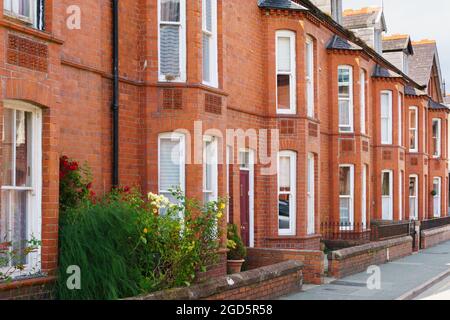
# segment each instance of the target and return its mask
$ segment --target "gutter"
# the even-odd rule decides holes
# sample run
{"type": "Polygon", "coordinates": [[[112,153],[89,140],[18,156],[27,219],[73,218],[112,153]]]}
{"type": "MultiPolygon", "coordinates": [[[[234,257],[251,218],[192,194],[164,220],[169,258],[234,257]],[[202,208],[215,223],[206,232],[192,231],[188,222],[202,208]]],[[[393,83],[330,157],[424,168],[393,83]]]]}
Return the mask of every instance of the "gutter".
{"type": "Polygon", "coordinates": [[[113,78],[112,101],[112,115],[113,117],[112,130],[112,182],[113,188],[119,186],[119,15],[118,4],[119,0],[112,0],[112,19],[113,27],[112,34],[113,40],[112,44],[113,58],[113,78]]]}

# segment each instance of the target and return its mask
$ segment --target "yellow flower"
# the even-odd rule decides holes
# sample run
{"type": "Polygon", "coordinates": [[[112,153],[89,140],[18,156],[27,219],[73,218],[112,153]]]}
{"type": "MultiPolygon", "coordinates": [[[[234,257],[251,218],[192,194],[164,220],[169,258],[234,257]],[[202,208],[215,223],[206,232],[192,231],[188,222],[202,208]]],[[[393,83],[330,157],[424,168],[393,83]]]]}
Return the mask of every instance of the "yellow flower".
{"type": "Polygon", "coordinates": [[[224,210],[226,206],[224,203],[221,203],[219,207],[220,210],[224,210]]]}
{"type": "Polygon", "coordinates": [[[217,218],[220,219],[223,217],[223,213],[221,212],[220,211],[217,215],[217,218]]]}
{"type": "Polygon", "coordinates": [[[156,214],[158,213],[158,211],[155,207],[155,209],[153,209],[153,213],[156,214]]]}
{"type": "Polygon", "coordinates": [[[145,233],[143,234],[148,234],[148,229],[146,228],[144,228],[143,232],[145,233]]]}

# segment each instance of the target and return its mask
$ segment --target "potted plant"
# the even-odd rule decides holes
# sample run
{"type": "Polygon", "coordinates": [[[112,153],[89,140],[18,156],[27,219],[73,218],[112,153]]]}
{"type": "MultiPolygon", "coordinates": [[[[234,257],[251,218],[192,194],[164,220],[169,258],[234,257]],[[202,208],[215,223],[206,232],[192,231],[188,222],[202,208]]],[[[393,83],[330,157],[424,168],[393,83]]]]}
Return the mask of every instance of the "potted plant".
{"type": "Polygon", "coordinates": [[[228,252],[227,256],[228,260],[227,267],[229,274],[233,274],[241,272],[243,264],[247,255],[247,251],[239,235],[237,226],[233,224],[229,224],[227,230],[227,234],[228,240],[227,244],[228,252]]]}

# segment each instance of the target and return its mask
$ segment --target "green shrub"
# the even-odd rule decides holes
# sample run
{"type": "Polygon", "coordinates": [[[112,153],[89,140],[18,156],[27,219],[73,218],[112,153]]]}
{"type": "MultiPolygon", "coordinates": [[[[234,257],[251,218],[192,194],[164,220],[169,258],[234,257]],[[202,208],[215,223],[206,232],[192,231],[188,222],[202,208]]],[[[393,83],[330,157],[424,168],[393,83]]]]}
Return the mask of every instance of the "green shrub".
{"type": "Polygon", "coordinates": [[[229,250],[228,253],[228,260],[241,260],[245,259],[247,255],[247,251],[246,248],[239,235],[237,226],[233,224],[229,224],[227,230],[227,234],[228,242],[227,246],[229,250]]]}

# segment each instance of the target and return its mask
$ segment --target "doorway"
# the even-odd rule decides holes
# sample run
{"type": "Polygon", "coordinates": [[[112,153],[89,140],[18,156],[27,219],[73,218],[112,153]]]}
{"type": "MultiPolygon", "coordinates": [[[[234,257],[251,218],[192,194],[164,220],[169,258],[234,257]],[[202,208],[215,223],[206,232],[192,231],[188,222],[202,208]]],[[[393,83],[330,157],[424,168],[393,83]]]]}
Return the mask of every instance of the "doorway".
{"type": "Polygon", "coordinates": [[[244,150],[239,153],[240,177],[240,209],[241,231],[241,236],[242,240],[247,247],[254,247],[254,165],[253,154],[251,150],[244,150]]]}

